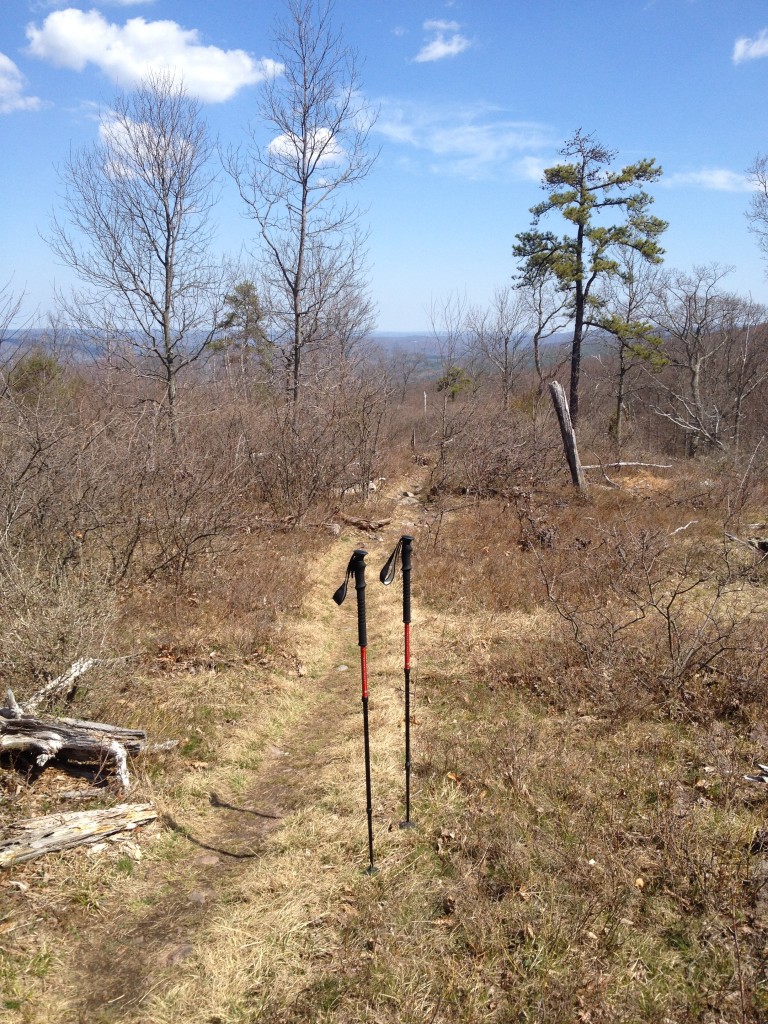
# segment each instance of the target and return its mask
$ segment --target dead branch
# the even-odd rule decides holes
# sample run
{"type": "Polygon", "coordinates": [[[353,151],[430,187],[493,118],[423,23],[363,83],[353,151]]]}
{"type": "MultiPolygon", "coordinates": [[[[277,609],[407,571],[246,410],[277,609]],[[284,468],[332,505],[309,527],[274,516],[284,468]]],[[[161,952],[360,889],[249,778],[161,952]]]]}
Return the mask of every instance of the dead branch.
{"type": "Polygon", "coordinates": [[[84,658],[76,661],[62,674],[48,683],[25,701],[25,709],[29,712],[35,711],[45,698],[70,690],[73,683],[96,663],[96,659],[84,658]]]}
{"type": "Polygon", "coordinates": [[[575,432],[572,424],[568,402],[562,387],[557,381],[551,381],[549,385],[550,394],[558,419],[564,448],[573,483],[581,492],[586,492],[587,486],[583,474],[578,452],[575,432]]]}
{"type": "Polygon", "coordinates": [[[733,541],[752,548],[764,557],[768,555],[768,537],[759,537],[741,538],[732,534],[726,533],[726,538],[733,541]]]}
{"type": "Polygon", "coordinates": [[[698,520],[692,520],[687,523],[671,531],[669,535],[673,536],[680,532],[687,530],[690,526],[698,524],[698,520]]]}

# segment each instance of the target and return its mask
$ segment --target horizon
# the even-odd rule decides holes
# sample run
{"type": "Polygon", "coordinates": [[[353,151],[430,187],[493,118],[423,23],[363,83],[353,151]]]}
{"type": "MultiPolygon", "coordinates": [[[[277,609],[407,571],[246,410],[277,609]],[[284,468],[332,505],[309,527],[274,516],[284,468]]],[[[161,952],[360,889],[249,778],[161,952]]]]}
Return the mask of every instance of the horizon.
{"type": "MultiPolygon", "coordinates": [[[[652,212],[670,223],[661,239],[666,265],[683,271],[715,261],[735,267],[726,287],[768,301],[765,267],[745,216],[751,192],[745,169],[768,146],[762,103],[768,67],[768,12],[759,0],[631,0],[610,6],[579,0],[552,13],[548,4],[469,5],[465,0],[372,0],[363,7],[349,0],[336,0],[334,20],[363,63],[363,97],[378,114],[371,141],[381,154],[371,174],[349,197],[367,211],[369,291],[378,312],[377,331],[402,334],[431,332],[430,315],[452,293],[481,306],[514,274],[513,240],[531,224],[530,207],[540,201],[542,169],[558,162],[561,144],[580,126],[616,152],[618,167],[648,156],[664,168],[652,212]]],[[[0,32],[0,117],[9,158],[1,171],[6,199],[0,243],[0,284],[26,294],[25,313],[42,318],[52,309],[56,287],[67,291],[74,279],[57,264],[43,240],[59,188],[55,169],[70,152],[94,142],[116,91],[134,87],[139,68],[170,66],[201,101],[213,135],[236,146],[256,112],[261,80],[273,68],[272,20],[285,6],[278,0],[265,0],[255,13],[230,0],[212,7],[197,0],[6,0],[0,32]]],[[[240,255],[254,235],[229,182],[221,172],[216,251],[222,258],[240,255]]],[[[550,215],[541,226],[561,234],[564,222],[550,215]]]]}

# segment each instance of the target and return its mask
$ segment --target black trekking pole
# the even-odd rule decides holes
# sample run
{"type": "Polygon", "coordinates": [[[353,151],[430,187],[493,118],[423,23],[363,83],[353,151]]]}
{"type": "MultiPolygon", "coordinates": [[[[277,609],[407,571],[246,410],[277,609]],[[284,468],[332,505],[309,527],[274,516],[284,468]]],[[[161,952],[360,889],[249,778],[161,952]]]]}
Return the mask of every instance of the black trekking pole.
{"type": "Polygon", "coordinates": [[[366,781],[366,804],[368,827],[369,858],[370,863],[366,873],[371,875],[377,872],[374,865],[371,780],[368,707],[367,642],[365,595],[365,558],[367,551],[356,548],[347,567],[344,582],[333,595],[334,602],[340,606],[345,600],[349,578],[354,575],[357,600],[358,634],[358,643],[360,648],[364,739],[364,750],[366,781]]]}
{"type": "Polygon", "coordinates": [[[410,786],[411,764],[410,729],[410,634],[411,612],[411,562],[413,537],[409,535],[403,535],[381,571],[380,580],[385,586],[391,584],[395,578],[398,554],[401,555],[403,586],[404,659],[405,697],[405,762],[406,816],[404,821],[400,823],[400,828],[408,829],[416,827],[410,818],[410,786]]]}

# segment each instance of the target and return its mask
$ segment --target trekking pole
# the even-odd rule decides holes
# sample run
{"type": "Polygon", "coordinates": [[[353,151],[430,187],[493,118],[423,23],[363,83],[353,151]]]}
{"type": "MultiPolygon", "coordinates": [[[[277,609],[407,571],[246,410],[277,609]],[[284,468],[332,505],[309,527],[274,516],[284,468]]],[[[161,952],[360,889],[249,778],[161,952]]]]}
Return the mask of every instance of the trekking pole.
{"type": "Polygon", "coordinates": [[[406,815],[405,820],[400,823],[400,828],[407,829],[416,827],[410,818],[410,786],[411,764],[410,729],[410,634],[411,612],[411,562],[413,537],[409,535],[403,535],[380,573],[380,580],[386,586],[393,582],[396,573],[398,553],[401,555],[403,586],[404,659],[405,697],[405,767],[406,815]]]}
{"type": "Polygon", "coordinates": [[[364,749],[366,784],[366,804],[368,828],[369,859],[370,863],[366,873],[372,876],[377,870],[374,866],[371,777],[369,734],[368,704],[367,647],[366,613],[365,602],[365,557],[367,553],[364,549],[355,549],[348,565],[344,581],[334,594],[333,599],[337,605],[341,606],[345,599],[349,577],[354,575],[357,601],[358,633],[358,643],[360,648],[364,741],[364,749]]]}

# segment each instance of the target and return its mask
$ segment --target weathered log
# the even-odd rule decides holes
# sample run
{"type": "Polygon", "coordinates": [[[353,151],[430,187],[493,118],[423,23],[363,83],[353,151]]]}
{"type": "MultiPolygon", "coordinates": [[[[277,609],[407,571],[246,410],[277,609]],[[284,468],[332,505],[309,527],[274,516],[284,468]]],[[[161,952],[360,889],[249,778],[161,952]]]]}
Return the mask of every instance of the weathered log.
{"type": "Polygon", "coordinates": [[[556,380],[549,383],[550,393],[557,415],[566,456],[573,483],[580,491],[585,492],[587,488],[578,453],[575,432],[572,424],[568,402],[562,387],[556,380]]]}
{"type": "Polygon", "coordinates": [[[381,529],[390,523],[392,519],[388,518],[377,520],[368,520],[341,513],[338,515],[344,523],[365,531],[375,532],[381,529]]]}
{"type": "Polygon", "coordinates": [[[55,852],[102,840],[113,834],[134,829],[155,819],[157,815],[151,804],[121,804],[109,809],[67,812],[31,819],[20,820],[7,827],[0,835],[0,868],[29,861],[50,852],[55,852]]]}
{"type": "Polygon", "coordinates": [[[768,537],[753,537],[741,538],[733,534],[725,533],[726,538],[752,548],[759,553],[764,556],[768,555],[768,537]]]}
{"type": "Polygon", "coordinates": [[[76,763],[100,763],[111,760],[125,790],[130,786],[127,764],[127,754],[138,755],[146,745],[146,733],[142,730],[127,729],[108,724],[67,718],[37,717],[22,712],[10,691],[4,707],[0,708],[0,752],[17,751],[31,754],[40,768],[56,757],[76,763]]]}

